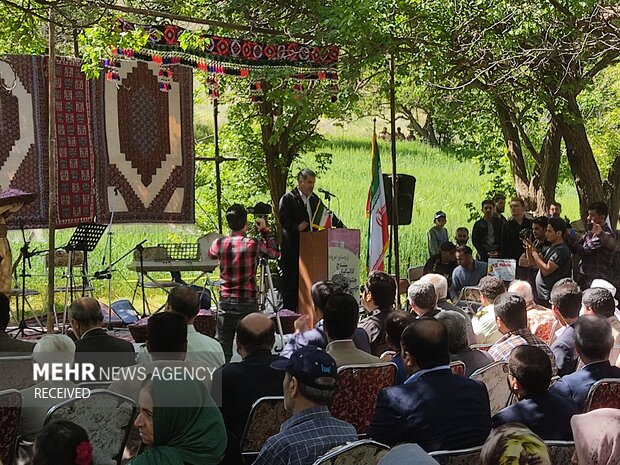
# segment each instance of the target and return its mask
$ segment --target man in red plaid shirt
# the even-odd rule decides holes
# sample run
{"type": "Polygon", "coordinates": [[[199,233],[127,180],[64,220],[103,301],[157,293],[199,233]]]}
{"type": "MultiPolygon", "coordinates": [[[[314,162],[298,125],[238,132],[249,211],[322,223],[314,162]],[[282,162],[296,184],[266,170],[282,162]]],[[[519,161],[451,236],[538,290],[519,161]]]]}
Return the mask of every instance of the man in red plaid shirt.
{"type": "Polygon", "coordinates": [[[232,344],[237,323],[246,315],[258,310],[256,275],[259,257],[274,258],[279,258],[280,254],[275,237],[270,231],[264,218],[256,218],[256,229],[260,232],[261,238],[248,237],[246,233],[248,229],[246,208],[239,204],[234,204],[226,211],[226,220],[232,232],[229,236],[216,239],[213,243],[209,251],[210,256],[219,260],[220,276],[222,283],[220,290],[220,300],[216,331],[216,338],[222,346],[227,363],[232,358],[232,344]]]}

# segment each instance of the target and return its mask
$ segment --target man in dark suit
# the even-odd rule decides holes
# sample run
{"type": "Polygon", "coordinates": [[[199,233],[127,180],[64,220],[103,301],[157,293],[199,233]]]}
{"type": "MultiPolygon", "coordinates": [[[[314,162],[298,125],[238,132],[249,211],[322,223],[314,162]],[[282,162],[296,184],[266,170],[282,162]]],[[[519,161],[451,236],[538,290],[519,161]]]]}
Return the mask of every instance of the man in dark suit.
{"type": "Polygon", "coordinates": [[[103,316],[99,302],[91,297],[83,297],[74,301],[70,307],[70,321],[72,329],[77,339],[75,343],[76,349],[75,359],[76,363],[93,363],[95,367],[95,374],[99,373],[99,367],[107,369],[116,366],[127,366],[135,364],[135,353],[133,345],[129,342],[109,335],[102,327],[103,316]]]}
{"type": "MultiPolygon", "coordinates": [[[[314,231],[318,230],[318,225],[313,224],[313,218],[318,208],[322,203],[318,196],[313,193],[317,173],[309,169],[302,169],[297,176],[298,186],[291,191],[286,193],[280,200],[279,207],[279,216],[282,227],[281,267],[283,272],[282,281],[282,292],[284,308],[295,311],[297,309],[299,278],[299,232],[314,231]]],[[[335,227],[340,228],[344,227],[343,223],[332,213],[331,224],[335,227]]]]}
{"type": "Polygon", "coordinates": [[[603,317],[596,315],[586,315],[579,318],[574,326],[575,342],[575,347],[584,365],[582,369],[563,377],[551,387],[550,392],[574,400],[582,411],[583,409],[591,386],[597,381],[604,378],[620,378],[620,368],[610,365],[608,358],[613,345],[613,340],[610,323],[603,317]]]}
{"type": "Polygon", "coordinates": [[[555,357],[557,371],[557,375],[561,377],[576,371],[578,360],[578,355],[575,348],[574,325],[578,318],[581,307],[582,292],[576,282],[569,278],[565,278],[557,282],[553,287],[550,294],[550,301],[553,312],[557,322],[560,326],[562,331],[556,338],[550,347],[555,357]]]}
{"type": "Polygon", "coordinates": [[[449,367],[448,334],[444,323],[431,318],[416,320],[406,328],[401,337],[402,355],[405,367],[411,376],[402,385],[385,388],[379,393],[375,414],[368,432],[370,438],[391,446],[402,442],[417,443],[428,452],[440,450],[468,448],[482,445],[490,432],[490,409],[487,388],[480,382],[452,374],[449,367]]]}
{"type": "Polygon", "coordinates": [[[28,353],[32,353],[35,344],[17,339],[14,338],[9,334],[5,332],[6,329],[10,320],[10,305],[9,298],[4,294],[0,293],[0,356],[26,355],[28,353]]]}
{"type": "Polygon", "coordinates": [[[512,350],[508,364],[509,372],[507,376],[510,389],[517,397],[519,402],[503,409],[492,417],[492,427],[495,428],[506,423],[522,423],[544,440],[556,440],[573,441],[573,436],[570,421],[572,416],[579,413],[579,409],[573,400],[561,397],[548,391],[552,375],[550,359],[542,349],[527,345],[521,345],[512,350]]]}
{"type": "Polygon", "coordinates": [[[217,369],[213,375],[213,385],[212,394],[221,411],[227,430],[235,436],[236,440],[240,440],[252,406],[255,401],[262,397],[283,395],[283,381],[285,372],[271,368],[270,363],[283,357],[272,355],[271,350],[275,342],[275,333],[273,323],[268,317],[260,313],[251,313],[243,318],[237,325],[236,334],[237,350],[242,358],[242,362],[228,363],[217,369]]]}

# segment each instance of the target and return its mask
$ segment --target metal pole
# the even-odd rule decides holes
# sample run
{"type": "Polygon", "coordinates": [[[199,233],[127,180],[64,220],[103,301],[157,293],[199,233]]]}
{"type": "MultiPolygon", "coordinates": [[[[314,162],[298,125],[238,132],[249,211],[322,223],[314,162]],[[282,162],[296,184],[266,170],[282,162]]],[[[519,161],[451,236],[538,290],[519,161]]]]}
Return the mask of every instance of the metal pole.
{"type": "Polygon", "coordinates": [[[223,228],[222,222],[221,201],[221,182],[220,165],[221,161],[219,147],[219,139],[218,116],[218,100],[216,96],[213,100],[214,135],[215,164],[216,172],[216,197],[218,217],[218,230],[220,234],[222,234],[223,228]]]}
{"type": "Polygon", "coordinates": [[[55,51],[56,41],[55,32],[54,13],[51,7],[49,13],[48,69],[48,102],[49,123],[48,146],[49,169],[48,174],[49,191],[48,206],[48,268],[47,291],[47,333],[54,333],[54,324],[55,318],[54,305],[55,237],[57,198],[56,200],[56,103],[55,95],[56,83],[56,71],[55,67],[56,55],[55,51]]]}
{"type": "MultiPolygon", "coordinates": [[[[397,172],[396,149],[396,124],[395,91],[395,71],[394,52],[391,52],[389,65],[390,75],[390,108],[391,130],[392,135],[391,142],[392,168],[392,208],[393,228],[392,232],[393,238],[393,251],[395,271],[395,277],[398,284],[400,278],[399,257],[399,251],[398,228],[399,221],[398,214],[398,183],[397,172]]],[[[397,308],[400,308],[400,300],[398,290],[397,292],[396,300],[397,308]]]]}

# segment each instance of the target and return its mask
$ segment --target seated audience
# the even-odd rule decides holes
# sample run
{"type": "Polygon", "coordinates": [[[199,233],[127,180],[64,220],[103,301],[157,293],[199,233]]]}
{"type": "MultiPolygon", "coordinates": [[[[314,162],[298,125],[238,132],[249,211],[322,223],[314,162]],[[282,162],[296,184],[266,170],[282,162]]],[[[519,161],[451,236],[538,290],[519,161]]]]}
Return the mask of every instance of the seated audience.
{"type": "Polygon", "coordinates": [[[523,425],[518,423],[507,423],[493,430],[484,444],[481,451],[481,465],[506,465],[510,464],[527,465],[552,465],[547,447],[543,440],[523,425]]]}
{"type": "Polygon", "coordinates": [[[482,202],[483,217],[474,223],[472,231],[472,241],[473,245],[477,251],[476,259],[487,263],[489,258],[499,258],[499,242],[502,224],[502,220],[497,216],[494,215],[495,206],[493,200],[487,199],[482,202]]]}
{"type": "Polygon", "coordinates": [[[432,284],[435,289],[435,292],[437,296],[437,308],[441,310],[451,310],[459,313],[466,317],[467,325],[467,338],[469,344],[476,344],[476,338],[473,330],[470,316],[465,310],[451,303],[447,300],[448,290],[448,282],[446,278],[439,274],[431,273],[421,277],[419,282],[432,284]]]}
{"type": "Polygon", "coordinates": [[[438,274],[446,278],[450,286],[454,269],[458,266],[456,259],[456,246],[450,241],[443,243],[440,247],[440,252],[430,257],[425,264],[423,270],[424,275],[431,273],[438,274]]]}
{"type": "Polygon", "coordinates": [[[620,366],[620,322],[615,315],[615,304],[613,296],[607,289],[601,288],[592,288],[584,291],[582,298],[582,307],[585,314],[590,314],[599,315],[607,319],[611,326],[612,336],[614,340],[613,350],[610,353],[609,360],[612,365],[620,366]]]}
{"type": "Polygon", "coordinates": [[[485,276],[480,281],[479,286],[482,304],[482,308],[473,316],[472,321],[473,330],[476,336],[476,343],[483,344],[490,344],[495,342],[500,339],[502,335],[497,328],[493,302],[500,295],[506,292],[504,284],[502,280],[495,276],[485,276]]]}
{"type": "Polygon", "coordinates": [[[487,275],[487,263],[475,260],[472,255],[472,249],[467,246],[457,246],[456,256],[458,265],[454,270],[452,274],[452,284],[450,290],[450,295],[453,302],[457,300],[463,288],[469,286],[477,286],[482,278],[487,275]]]}
{"type": "MultiPolygon", "coordinates": [[[[620,309],[619,304],[617,298],[617,288],[613,284],[606,280],[597,278],[592,281],[590,288],[594,289],[595,288],[601,288],[609,290],[614,298],[615,309],[615,313],[616,317],[620,320],[620,309]]],[[[620,283],[619,286],[620,288],[620,283]]]]}
{"type": "Polygon", "coordinates": [[[103,320],[100,303],[92,297],[82,297],[72,302],[69,311],[71,327],[77,339],[75,343],[75,363],[93,363],[98,373],[100,368],[109,369],[112,367],[127,366],[135,364],[136,358],[133,345],[128,341],[109,335],[102,326],[103,320]]]}
{"type": "Polygon", "coordinates": [[[583,368],[569,375],[564,376],[550,388],[550,392],[574,400],[582,411],[583,410],[588,393],[592,385],[597,381],[604,378],[620,378],[620,368],[609,365],[609,355],[613,342],[610,323],[604,318],[596,315],[586,315],[579,318],[574,326],[575,344],[576,350],[584,364],[583,368]]]}
{"type": "Polygon", "coordinates": [[[410,377],[401,385],[386,388],[379,392],[375,413],[368,431],[368,437],[391,446],[403,442],[418,443],[425,451],[449,450],[479,446],[484,442],[490,430],[490,408],[487,390],[483,384],[462,376],[454,375],[449,367],[448,332],[444,324],[432,318],[424,318],[415,321],[404,330],[401,340],[404,364],[410,377]]]}
{"type": "Polygon", "coordinates": [[[462,361],[465,365],[465,376],[468,377],[478,369],[488,365],[493,362],[492,358],[487,352],[470,348],[467,340],[466,317],[456,312],[448,310],[440,312],[435,318],[443,323],[446,327],[448,332],[450,361],[462,361]]]}
{"type": "MultiPolygon", "coordinates": [[[[318,321],[313,329],[309,327],[310,319],[310,315],[304,315],[295,320],[295,332],[292,338],[289,340],[280,354],[282,357],[289,358],[297,350],[308,345],[313,345],[325,349],[327,342],[327,337],[323,328],[323,312],[328,299],[336,291],[336,287],[332,281],[318,281],[311,287],[311,295],[313,306],[313,310],[318,321]]],[[[369,353],[370,349],[369,339],[365,331],[360,328],[356,328],[353,337],[353,341],[358,349],[362,350],[369,353]]]]}
{"type": "Polygon", "coordinates": [[[5,332],[10,320],[10,302],[8,297],[4,294],[0,293],[0,356],[21,355],[33,352],[34,344],[29,342],[23,341],[16,338],[5,332]]]}
{"type": "MultiPolygon", "coordinates": [[[[50,407],[59,403],[58,399],[47,396],[35,396],[35,390],[41,388],[71,388],[75,386],[68,375],[62,374],[63,380],[41,380],[35,385],[21,391],[23,401],[19,429],[19,436],[28,436],[39,432],[43,426],[45,418],[50,407]]],[[[70,366],[74,364],[75,344],[68,336],[59,334],[44,335],[34,346],[33,355],[33,363],[41,365],[48,363],[61,363],[70,366]]]]}
{"type": "Polygon", "coordinates": [[[442,211],[437,211],[434,215],[434,226],[427,232],[429,258],[439,253],[441,245],[449,240],[448,233],[445,227],[447,220],[446,214],[442,211]]]}
{"type": "Polygon", "coordinates": [[[354,427],[348,423],[332,417],[328,409],[337,381],[337,367],[332,357],[321,349],[313,346],[307,346],[296,351],[290,359],[274,362],[272,367],[286,371],[283,385],[285,408],[294,415],[282,424],[279,433],[269,438],[263,446],[254,464],[259,465],[311,464],[319,457],[334,447],[357,440],[357,433],[354,427]]]}
{"type": "Polygon", "coordinates": [[[516,395],[518,402],[503,409],[492,417],[491,424],[493,428],[508,423],[522,423],[544,440],[555,440],[572,441],[573,437],[570,423],[571,417],[579,412],[579,408],[573,401],[551,393],[548,390],[551,379],[551,366],[549,358],[545,352],[534,346],[522,345],[513,349],[510,355],[508,365],[508,383],[511,391],[516,395]]]}
{"type": "Polygon", "coordinates": [[[342,292],[336,292],[328,300],[324,312],[324,329],[328,339],[326,351],[336,362],[337,366],[356,364],[370,364],[380,362],[379,358],[356,348],[352,338],[354,333],[357,328],[357,324],[359,317],[359,309],[357,300],[349,294],[342,292]]]}
{"type": "Polygon", "coordinates": [[[402,357],[400,342],[403,330],[416,319],[413,314],[400,310],[394,310],[388,317],[385,322],[386,338],[389,350],[384,353],[381,357],[381,361],[390,361],[396,364],[397,368],[397,375],[395,384],[403,384],[407,377],[407,375],[402,357]]]}
{"type": "Polygon", "coordinates": [[[464,246],[468,244],[469,238],[469,232],[467,228],[465,227],[458,227],[455,232],[455,242],[457,246],[464,246]]]}
{"type": "Polygon", "coordinates": [[[412,312],[419,318],[434,318],[440,311],[437,307],[437,297],[434,286],[430,283],[417,281],[411,284],[408,289],[408,299],[412,312]]]}
{"type": "Polygon", "coordinates": [[[566,278],[556,283],[553,288],[550,295],[552,310],[560,328],[555,334],[554,342],[551,345],[551,349],[554,354],[556,362],[558,376],[563,376],[572,373],[576,370],[578,359],[574,341],[574,325],[578,319],[581,306],[581,291],[578,285],[570,278],[566,278]]]}
{"type": "Polygon", "coordinates": [[[571,421],[575,442],[575,454],[572,462],[579,465],[616,465],[620,463],[620,409],[602,408],[586,413],[574,416],[571,421]]]}
{"type": "Polygon", "coordinates": [[[385,272],[377,271],[373,271],[369,275],[362,293],[362,303],[368,315],[357,325],[367,333],[370,343],[371,353],[376,356],[380,356],[387,348],[387,344],[385,340],[385,320],[393,308],[396,297],[397,288],[395,279],[385,272]]]}
{"type": "Polygon", "coordinates": [[[525,300],[517,294],[508,292],[501,295],[494,301],[494,308],[496,316],[496,323],[503,336],[494,345],[489,348],[489,354],[497,361],[503,361],[507,362],[511,351],[515,347],[522,345],[530,345],[541,348],[550,358],[553,373],[555,376],[556,370],[555,359],[550,347],[539,338],[533,335],[527,326],[527,318],[525,300]]]}
{"type": "MultiPolygon", "coordinates": [[[[181,314],[187,319],[187,350],[185,360],[189,362],[195,362],[200,363],[214,370],[224,364],[224,353],[221,344],[215,339],[200,333],[194,328],[194,321],[200,309],[200,296],[196,291],[188,287],[182,286],[172,287],[169,293],[167,300],[166,311],[181,314]]],[[[145,347],[138,355],[138,362],[148,362],[148,352],[145,347]]]]}
{"type": "Polygon", "coordinates": [[[37,436],[34,445],[34,455],[32,461],[32,465],[90,465],[93,463],[92,454],[92,447],[87,432],[80,426],[67,420],[59,420],[51,423],[45,426],[37,436]]]}
{"type": "Polygon", "coordinates": [[[553,312],[548,308],[538,305],[535,301],[531,285],[527,281],[521,280],[515,280],[509,285],[508,292],[516,293],[525,299],[526,303],[527,316],[528,320],[528,326],[533,334],[539,337],[547,343],[550,343],[550,338],[556,322],[553,312]]]}
{"type": "Polygon", "coordinates": [[[227,438],[223,419],[204,384],[196,380],[165,380],[161,378],[154,378],[146,381],[140,391],[139,400],[140,412],[134,424],[146,449],[130,461],[129,465],[150,465],[155,464],[178,465],[188,465],[219,464],[223,457],[226,448],[227,438]]]}
{"type": "Polygon", "coordinates": [[[235,436],[236,440],[240,441],[251,408],[255,401],[264,396],[283,396],[282,384],[284,375],[281,371],[272,369],[270,364],[282,358],[271,353],[275,340],[275,332],[272,320],[263,314],[259,313],[251,313],[243,318],[237,325],[236,334],[237,351],[241,356],[242,362],[230,362],[217,369],[213,375],[213,397],[219,405],[227,430],[235,436]]]}

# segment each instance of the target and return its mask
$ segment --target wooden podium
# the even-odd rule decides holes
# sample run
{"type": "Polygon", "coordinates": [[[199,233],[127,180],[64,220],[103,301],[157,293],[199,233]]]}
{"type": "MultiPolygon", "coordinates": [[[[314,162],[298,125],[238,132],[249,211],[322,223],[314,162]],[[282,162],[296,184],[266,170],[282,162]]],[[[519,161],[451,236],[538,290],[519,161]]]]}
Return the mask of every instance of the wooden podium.
{"type": "Polygon", "coordinates": [[[360,249],[360,231],[352,229],[326,229],[316,232],[300,232],[299,279],[298,302],[298,313],[310,315],[314,325],[316,318],[313,312],[313,308],[311,296],[311,290],[313,283],[323,280],[330,280],[343,287],[357,299],[359,295],[360,249]]]}

